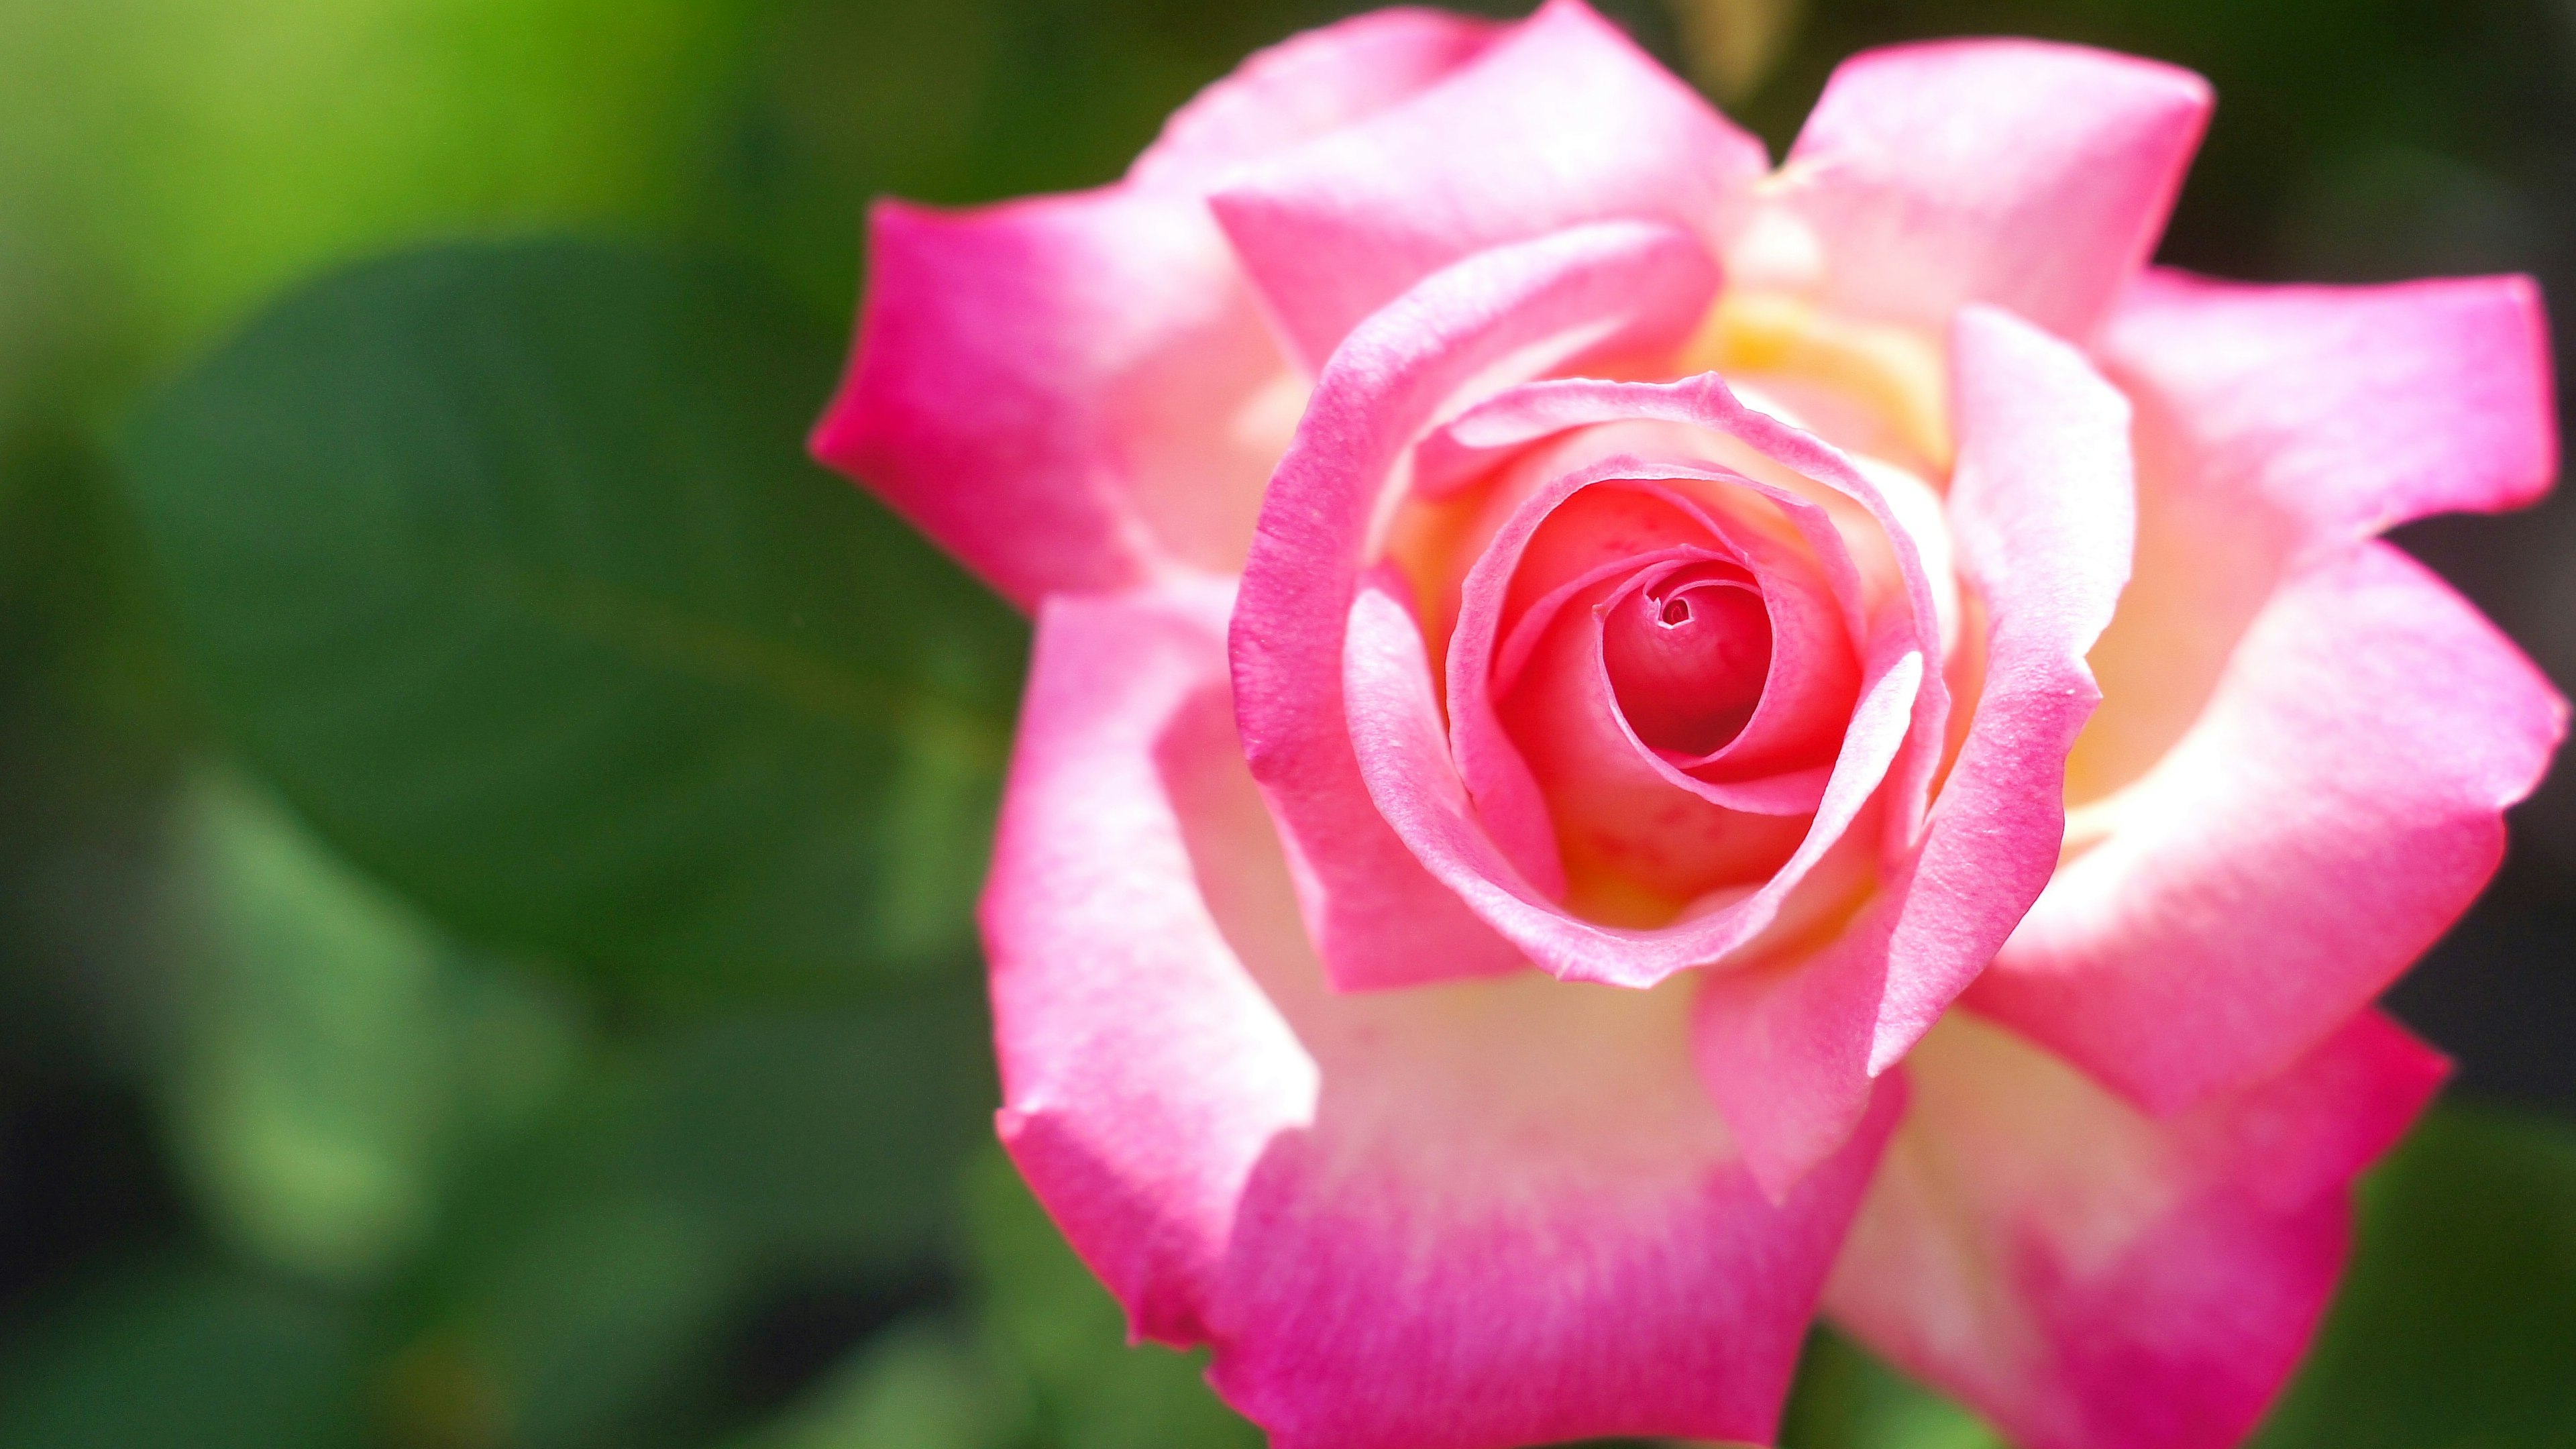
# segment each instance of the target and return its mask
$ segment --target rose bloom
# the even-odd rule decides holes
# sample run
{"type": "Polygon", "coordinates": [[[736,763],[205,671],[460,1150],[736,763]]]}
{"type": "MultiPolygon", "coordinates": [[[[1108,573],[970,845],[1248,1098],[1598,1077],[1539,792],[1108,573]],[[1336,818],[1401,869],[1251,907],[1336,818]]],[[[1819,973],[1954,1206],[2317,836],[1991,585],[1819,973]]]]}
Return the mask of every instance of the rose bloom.
{"type": "Polygon", "coordinates": [[[1362,16],[1261,53],[1183,109],[1117,184],[956,213],[881,205],[855,363],[814,444],[1039,620],[1034,662],[984,911],[1011,1156],[1143,1338],[1212,1348],[1215,1389],[1287,1449],[1474,1449],[1615,1433],[1767,1441],[1815,1312],[2036,1449],[2189,1449],[2242,1439],[2295,1366],[2348,1252],[2351,1184],[2428,1102],[2445,1063],[2369,1004],[2472,900],[2564,727],[2565,705],[2474,609],[2375,534],[2425,513],[2527,504],[2555,473],[2549,358],[2535,288],[2521,277],[2354,288],[2241,286],[2144,266],[2212,104],[2200,78],[2160,64],[2060,45],[1991,40],[1878,50],[1840,68],[1783,165],[1575,0],[1510,26],[1409,9],[1362,16]]]}

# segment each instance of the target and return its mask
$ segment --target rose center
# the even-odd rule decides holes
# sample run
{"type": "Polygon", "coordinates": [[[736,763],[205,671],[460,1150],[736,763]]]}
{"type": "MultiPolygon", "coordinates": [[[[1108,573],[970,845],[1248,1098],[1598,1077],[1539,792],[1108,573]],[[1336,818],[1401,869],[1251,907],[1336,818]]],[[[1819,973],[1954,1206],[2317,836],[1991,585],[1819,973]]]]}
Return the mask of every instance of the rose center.
{"type": "Polygon", "coordinates": [[[1683,566],[1624,595],[1604,622],[1604,657],[1613,693],[1633,732],[1650,748],[1694,758],[1721,749],[1741,732],[1761,699],[1773,648],[1771,622],[1759,588],[1741,568],[1722,562],[1683,566]]]}

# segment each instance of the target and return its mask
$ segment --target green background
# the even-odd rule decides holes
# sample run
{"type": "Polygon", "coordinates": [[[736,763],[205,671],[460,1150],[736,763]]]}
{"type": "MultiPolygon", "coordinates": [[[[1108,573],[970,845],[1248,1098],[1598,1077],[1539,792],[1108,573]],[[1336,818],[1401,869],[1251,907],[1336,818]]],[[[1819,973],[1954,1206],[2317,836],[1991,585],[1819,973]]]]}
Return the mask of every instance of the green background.
{"type": "MultiPolygon", "coordinates": [[[[1272,0],[0,0],[0,1446],[451,1449],[1173,1449],[1258,1443],[1173,1353],[1137,1349],[990,1144],[991,1080],[970,916],[1027,643],[1020,621],[800,449],[840,364],[870,196],[961,203],[1111,179],[1171,108],[1251,49],[1353,7],[1272,0]]],[[[2161,55],[2211,76],[2222,103],[2164,256],[2229,276],[2357,281],[2511,268],[2576,282],[2576,11],[2542,0],[1632,0],[1605,8],[1781,148],[1837,58],[1869,43],[1966,32],[2047,34],[2161,55]]],[[[2308,1368],[2263,1432],[2264,1449],[2501,1449],[2576,1443],[2576,783],[2556,783],[2520,811],[2504,876],[2393,1002],[2463,1064],[2449,1101],[2366,1186],[2361,1254],[2308,1368]]],[[[2436,520],[2401,539],[2476,597],[2562,684],[2576,678],[2576,506],[2562,499],[2511,520],[2436,520]]],[[[1798,1449],[1970,1449],[1987,1432],[1835,1337],[1817,1336],[1783,1434],[1798,1449]]]]}

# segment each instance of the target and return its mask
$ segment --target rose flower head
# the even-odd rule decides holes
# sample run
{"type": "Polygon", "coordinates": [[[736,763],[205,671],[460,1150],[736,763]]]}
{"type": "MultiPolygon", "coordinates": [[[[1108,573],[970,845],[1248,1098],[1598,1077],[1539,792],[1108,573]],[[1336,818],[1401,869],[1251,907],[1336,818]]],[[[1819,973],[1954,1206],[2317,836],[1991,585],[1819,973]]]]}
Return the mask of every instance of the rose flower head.
{"type": "Polygon", "coordinates": [[[2235,285],[2145,266],[2212,103],[2202,80],[2167,65],[2063,45],[1985,40],[1876,50],[1841,66],[1782,164],[1577,0],[1553,0],[1517,25],[1389,9],[1257,54],[1184,108],[1117,184],[958,212],[880,205],[855,361],[813,444],[1038,619],[1035,657],[984,910],[1011,1157],[1143,1338],[1212,1348],[1215,1389],[1287,1449],[1480,1449],[1616,1433],[1767,1441],[1816,1312],[2035,1449],[2207,1449],[2244,1438],[2310,1339],[2348,1248],[2350,1186],[2435,1092],[2446,1065],[2370,1004],[2481,889],[2567,718],[2547,682],[2477,611],[2375,534],[2426,513],[2528,504],[2555,475],[2551,374],[2536,289],[2521,277],[2346,288],[2235,285]]]}

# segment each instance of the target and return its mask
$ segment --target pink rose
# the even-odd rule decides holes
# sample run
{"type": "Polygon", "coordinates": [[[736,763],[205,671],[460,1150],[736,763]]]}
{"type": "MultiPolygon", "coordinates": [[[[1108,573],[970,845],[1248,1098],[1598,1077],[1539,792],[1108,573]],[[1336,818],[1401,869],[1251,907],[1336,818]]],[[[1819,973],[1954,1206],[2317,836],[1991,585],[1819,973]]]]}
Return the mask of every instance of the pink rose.
{"type": "Polygon", "coordinates": [[[1036,658],[985,911],[1012,1156],[1144,1337],[1213,1347],[1215,1387],[1289,1449],[1469,1449],[1614,1433],[1767,1440],[1815,1310],[2037,1449],[2188,1449],[2236,1442],[2290,1373],[2346,1253],[2349,1186],[2430,1098],[2444,1065],[2369,1003],[2473,898],[2565,724],[2565,705],[2474,609],[2373,534],[2424,513],[2527,504],[2555,472],[2549,365],[2535,290],[2519,277],[2352,289],[2243,287],[2142,268],[2211,105],[2203,82],[2163,64],[2008,40],[1902,47],[1847,62],[1782,166],[1576,0],[1554,0],[1519,26],[1388,10],[1287,42],[1208,90],[1114,186],[951,214],[882,206],[856,363],[814,443],[1040,619],[1036,658]]]}

